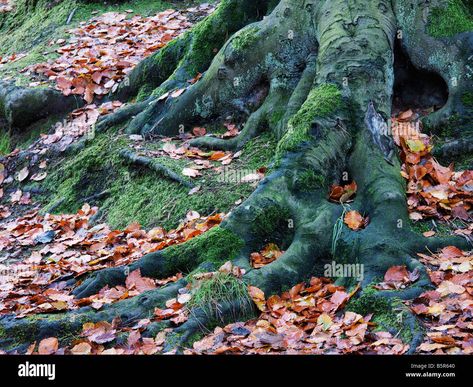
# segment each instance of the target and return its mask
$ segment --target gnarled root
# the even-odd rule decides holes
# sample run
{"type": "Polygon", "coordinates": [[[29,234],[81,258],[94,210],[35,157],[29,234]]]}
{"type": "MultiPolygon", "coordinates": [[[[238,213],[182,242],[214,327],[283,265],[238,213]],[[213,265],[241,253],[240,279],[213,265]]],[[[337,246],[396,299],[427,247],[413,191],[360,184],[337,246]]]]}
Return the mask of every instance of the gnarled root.
{"type": "Polygon", "coordinates": [[[55,115],[67,113],[84,105],[84,101],[78,96],[63,96],[61,92],[48,88],[23,88],[4,81],[0,81],[0,118],[3,118],[6,122],[9,130],[22,130],[26,128],[31,124],[43,118],[55,115]]]}
{"type": "MultiPolygon", "coordinates": [[[[307,279],[312,275],[323,275],[322,268],[327,261],[364,265],[361,298],[372,283],[383,277],[389,267],[405,264],[410,271],[418,270],[420,277],[413,285],[399,292],[377,292],[377,297],[384,299],[411,299],[430,287],[430,282],[426,271],[414,257],[416,253],[448,243],[459,245],[468,241],[461,239],[424,239],[410,229],[403,179],[393,143],[387,135],[387,121],[391,115],[393,47],[398,23],[399,1],[392,10],[390,3],[381,0],[369,2],[321,1],[306,7],[295,6],[292,0],[282,0],[271,15],[235,34],[221,49],[203,78],[179,97],[164,101],[152,97],[141,105],[134,105],[106,119],[112,124],[136,114],[126,130],[159,135],[173,135],[198,123],[236,113],[248,120],[239,137],[228,141],[212,138],[197,139],[193,144],[214,148],[237,149],[266,126],[275,131],[279,142],[272,171],[245,202],[232,211],[221,225],[194,239],[145,256],[127,267],[106,269],[92,274],[76,285],[74,293],[78,299],[96,293],[106,285],[113,286],[125,283],[127,273],[137,269],[146,277],[164,278],[179,272],[188,273],[208,261],[217,266],[229,260],[246,271],[242,279],[245,283],[261,288],[268,296],[307,279]],[[327,194],[332,183],[346,183],[355,180],[359,190],[349,208],[371,218],[365,229],[354,231],[344,226],[341,232],[333,233],[334,227],[345,212],[342,204],[328,203],[327,194]],[[259,269],[251,267],[249,255],[270,243],[277,243],[285,252],[280,258],[259,269]]],[[[141,318],[169,298],[173,298],[186,282],[182,280],[165,288],[146,292],[136,298],[119,302],[99,312],[83,309],[60,317],[61,322],[69,321],[70,316],[91,321],[110,320],[117,314],[125,321],[141,318]]],[[[169,338],[167,349],[189,344],[192,334],[212,322],[202,310],[194,310],[195,314],[169,338]]],[[[61,325],[36,321],[19,322],[18,330],[40,332],[38,338],[61,330],[61,325]]],[[[405,47],[416,64],[423,65],[429,55],[417,44],[405,47]]],[[[440,61],[431,68],[445,76],[452,67],[440,61]]],[[[225,313],[227,305],[222,305],[222,322],[242,317],[225,313]]],[[[417,323],[409,313],[403,323],[412,331],[417,323]]],[[[14,328],[11,317],[2,317],[0,327],[14,328]]],[[[411,341],[411,350],[415,349],[422,335],[416,333],[411,341]]],[[[418,24],[412,27],[405,26],[407,34],[417,34],[418,24]]],[[[179,46],[185,56],[188,38],[183,38],[179,46]]],[[[352,279],[344,278],[346,285],[353,285],[352,279]]]]}

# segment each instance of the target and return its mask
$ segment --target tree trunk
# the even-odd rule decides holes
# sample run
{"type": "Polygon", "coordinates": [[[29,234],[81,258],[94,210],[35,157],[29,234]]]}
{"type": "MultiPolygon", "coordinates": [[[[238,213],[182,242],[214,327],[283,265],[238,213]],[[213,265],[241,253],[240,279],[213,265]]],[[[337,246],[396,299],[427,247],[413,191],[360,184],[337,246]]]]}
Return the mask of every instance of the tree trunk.
{"type": "MultiPolygon", "coordinates": [[[[415,285],[402,291],[378,292],[379,297],[414,298],[431,284],[424,268],[415,258],[415,253],[449,244],[464,246],[462,238],[423,238],[411,231],[406,202],[405,183],[400,174],[400,163],[389,133],[394,81],[394,49],[397,42],[416,68],[438,74],[448,85],[448,100],[444,107],[427,117],[426,122],[434,128],[454,114],[464,118],[471,114],[462,97],[473,88],[472,78],[467,76],[468,59],[473,53],[473,32],[436,39],[427,32],[428,16],[436,6],[445,6],[445,1],[426,2],[414,0],[295,0],[267,1],[223,0],[216,12],[186,35],[140,64],[114,97],[129,99],[145,86],[158,90],[144,102],[133,104],[102,120],[96,130],[103,130],[127,121],[127,132],[169,136],[232,115],[247,121],[238,138],[227,140],[205,137],[194,140],[194,145],[216,149],[241,149],[245,143],[265,130],[273,131],[278,140],[272,172],[246,201],[238,207],[216,231],[199,238],[197,243],[178,246],[145,256],[126,270],[141,269],[142,276],[163,278],[185,268],[189,270],[205,263],[208,244],[222,245],[219,260],[228,260],[227,240],[239,241],[238,252],[232,257],[235,264],[245,269],[244,281],[260,288],[269,296],[321,272],[324,263],[331,260],[365,265],[363,288],[383,275],[392,265],[405,265],[411,270],[417,268],[422,275],[415,285]],[[334,226],[343,213],[343,206],[327,201],[329,185],[353,180],[358,184],[358,193],[351,208],[369,216],[372,222],[363,230],[355,233],[347,228],[335,234],[334,226]],[[278,238],[289,246],[282,257],[261,269],[253,269],[249,263],[249,254],[261,248],[269,238],[278,238]],[[178,98],[158,99],[159,95],[182,85],[199,71],[206,71],[203,78],[178,98]],[[215,47],[220,49],[213,59],[215,47]]],[[[63,320],[15,321],[10,317],[0,318],[0,325],[8,331],[35,330],[36,338],[58,333],[74,315],[72,329],[79,329],[81,321],[98,321],[118,316],[125,320],[137,318],[163,303],[186,283],[183,281],[113,305],[101,312],[84,309],[65,316],[63,320]]],[[[75,296],[83,297],[96,293],[104,286],[124,283],[126,269],[111,268],[93,274],[75,289],[75,296]]],[[[180,344],[188,344],[189,335],[200,325],[210,322],[197,312],[195,317],[175,331],[186,333],[180,344]]]]}

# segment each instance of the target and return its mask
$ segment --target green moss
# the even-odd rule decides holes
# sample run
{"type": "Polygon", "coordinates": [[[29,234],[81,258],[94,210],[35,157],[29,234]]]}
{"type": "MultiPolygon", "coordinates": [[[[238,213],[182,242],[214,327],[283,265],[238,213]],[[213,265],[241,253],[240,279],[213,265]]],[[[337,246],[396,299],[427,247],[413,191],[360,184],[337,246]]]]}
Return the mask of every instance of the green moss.
{"type": "Polygon", "coordinates": [[[467,107],[473,107],[473,92],[466,92],[462,95],[461,99],[463,104],[467,107]]]}
{"type": "Polygon", "coordinates": [[[237,320],[253,317],[253,303],[248,293],[247,286],[242,280],[228,273],[217,273],[209,279],[196,282],[191,279],[190,285],[194,287],[191,293],[192,297],[186,306],[191,310],[199,309],[204,312],[213,325],[217,325],[225,322],[228,318],[222,311],[222,305],[228,306],[233,305],[232,313],[237,320]]]}
{"type": "Polygon", "coordinates": [[[201,340],[205,337],[205,333],[201,331],[197,331],[199,332],[195,332],[188,337],[188,340],[189,344],[193,344],[193,343],[201,340]]]}
{"type": "Polygon", "coordinates": [[[153,90],[153,88],[148,85],[145,84],[143,87],[141,87],[136,97],[136,102],[140,102],[145,100],[152,94],[153,90]]]}
{"type": "Polygon", "coordinates": [[[283,119],[285,114],[285,110],[283,109],[278,109],[272,113],[269,119],[269,124],[271,128],[273,128],[283,119]]]}
{"type": "Polygon", "coordinates": [[[390,311],[390,301],[386,298],[378,296],[376,289],[368,285],[363,291],[362,295],[358,297],[352,298],[348,304],[347,303],[346,309],[362,315],[366,315],[372,313],[384,314],[390,311]]]}
{"type": "Polygon", "coordinates": [[[272,242],[284,247],[292,240],[292,234],[288,229],[288,221],[290,218],[290,212],[286,209],[276,204],[272,201],[268,199],[267,203],[262,203],[261,207],[257,209],[251,227],[252,234],[254,235],[256,240],[260,240],[264,244],[268,242],[272,242]]]}
{"type": "Polygon", "coordinates": [[[294,187],[301,192],[307,192],[315,190],[313,189],[324,187],[326,183],[324,176],[316,173],[312,170],[305,169],[295,175],[294,187]]]}
{"type": "MultiPolygon", "coordinates": [[[[167,229],[175,228],[191,209],[203,215],[219,212],[228,212],[236,201],[248,197],[254,189],[251,185],[222,181],[214,170],[203,171],[203,177],[195,182],[203,187],[194,195],[188,195],[189,189],[149,170],[135,167],[127,164],[118,155],[120,149],[128,146],[128,138],[112,131],[99,135],[78,152],[63,158],[51,161],[51,168],[46,180],[37,184],[49,191],[42,198],[46,212],[52,209],[57,213],[69,213],[77,211],[86,201],[90,204],[99,206],[104,216],[103,220],[109,223],[111,227],[122,228],[137,220],[143,227],[163,226],[167,229]],[[100,193],[105,193],[102,198],[90,200],[100,193]]],[[[242,151],[241,157],[226,168],[233,171],[256,169],[267,165],[272,157],[272,150],[275,142],[272,137],[265,135],[250,141],[242,151]]],[[[188,159],[176,160],[159,156],[158,161],[179,174],[188,163],[188,159]]]]}
{"type": "Polygon", "coordinates": [[[118,150],[125,145],[124,138],[111,138],[105,134],[94,139],[91,144],[77,154],[64,160],[57,160],[52,173],[47,177],[42,186],[49,190],[51,195],[48,197],[49,205],[46,205],[45,211],[48,211],[50,207],[59,201],[63,201],[61,205],[56,208],[61,212],[74,212],[84,204],[84,199],[108,189],[113,182],[123,181],[126,176],[126,170],[120,163],[118,156],[118,150]]]}
{"type": "Polygon", "coordinates": [[[471,10],[460,0],[448,0],[447,7],[437,7],[432,10],[427,28],[430,35],[437,37],[449,37],[462,32],[473,31],[473,18],[471,10]]]}
{"type": "Polygon", "coordinates": [[[10,137],[8,133],[8,132],[2,130],[0,133],[0,155],[5,155],[9,153],[10,153],[11,149],[10,137]]]}
{"type": "Polygon", "coordinates": [[[436,231],[436,236],[440,237],[452,235],[455,229],[464,227],[461,220],[452,220],[451,225],[443,222],[438,221],[433,224],[433,222],[426,220],[423,221],[417,221],[415,222],[411,221],[411,230],[419,234],[422,234],[429,231],[436,231]]]}
{"type": "MultiPolygon", "coordinates": [[[[428,122],[426,118],[422,120],[426,132],[431,132],[439,136],[441,140],[454,137],[463,124],[461,119],[458,114],[451,114],[446,121],[442,123],[441,127],[431,127],[428,122]]],[[[440,144],[438,142],[437,146],[440,144]]]]}
{"type": "MultiPolygon", "coordinates": [[[[377,325],[374,331],[388,331],[402,339],[406,343],[410,343],[415,333],[405,321],[409,316],[409,311],[402,301],[396,298],[388,298],[378,295],[376,289],[368,286],[359,297],[351,299],[347,305],[346,310],[354,312],[364,316],[369,314],[373,314],[372,321],[377,325]]],[[[421,329],[417,324],[415,330],[421,329]]]]}
{"type": "Polygon", "coordinates": [[[193,39],[190,51],[184,60],[187,62],[188,67],[187,71],[191,74],[195,74],[205,71],[217,52],[224,44],[228,38],[234,31],[239,29],[241,22],[245,17],[235,1],[231,0],[222,0],[214,13],[197,24],[192,30],[193,39]]]}
{"type": "Polygon", "coordinates": [[[288,130],[278,145],[277,154],[280,155],[288,151],[294,151],[303,143],[311,140],[310,131],[313,123],[316,118],[323,118],[328,116],[337,110],[341,106],[342,100],[341,92],[335,84],[323,84],[311,90],[304,103],[297,113],[290,119],[288,126],[288,130]]]}
{"type": "Polygon", "coordinates": [[[210,262],[218,265],[230,260],[234,259],[243,246],[243,241],[232,232],[220,227],[215,227],[207,232],[182,244],[168,247],[163,251],[163,255],[170,264],[185,267],[187,263],[192,263],[195,267],[195,263],[210,262]]]}
{"type": "Polygon", "coordinates": [[[256,27],[248,27],[235,35],[232,41],[233,48],[238,51],[240,51],[248,47],[255,42],[258,38],[258,33],[260,29],[256,27]]]}

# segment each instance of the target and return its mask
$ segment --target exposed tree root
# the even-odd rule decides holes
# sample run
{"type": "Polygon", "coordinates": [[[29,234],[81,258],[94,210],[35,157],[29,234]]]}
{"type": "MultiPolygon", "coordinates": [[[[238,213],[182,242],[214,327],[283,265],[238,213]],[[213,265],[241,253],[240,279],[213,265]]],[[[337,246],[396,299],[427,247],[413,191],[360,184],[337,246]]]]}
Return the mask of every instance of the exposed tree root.
{"type": "Polygon", "coordinates": [[[444,159],[451,159],[456,156],[459,156],[465,154],[471,154],[473,151],[473,137],[466,137],[461,139],[449,141],[434,150],[434,155],[438,157],[442,157],[444,159]]]}
{"type": "Polygon", "coordinates": [[[43,118],[55,115],[67,113],[84,105],[84,101],[79,96],[70,96],[66,97],[60,92],[56,90],[48,88],[22,88],[0,80],[0,117],[6,121],[9,130],[18,130],[20,131],[29,125],[43,118]]]}
{"type": "MultiPolygon", "coordinates": [[[[238,149],[264,129],[272,130],[279,140],[273,169],[248,199],[234,210],[222,224],[195,240],[147,255],[129,266],[98,271],[76,284],[74,295],[79,298],[95,294],[106,285],[113,286],[124,283],[128,272],[139,269],[145,277],[164,278],[179,272],[190,272],[208,261],[219,264],[229,260],[246,270],[242,281],[260,288],[269,296],[321,272],[322,263],[330,261],[364,265],[363,289],[381,277],[394,265],[406,265],[409,270],[419,270],[420,277],[414,285],[399,292],[379,291],[377,297],[411,299],[429,288],[430,282],[426,270],[415,258],[415,254],[450,244],[469,248],[467,240],[460,238],[423,238],[411,230],[405,195],[405,183],[400,173],[400,164],[387,132],[393,91],[393,52],[399,23],[407,36],[402,44],[415,65],[438,73],[447,80],[454,77],[454,69],[465,64],[466,54],[447,40],[443,41],[426,36],[423,16],[411,10],[406,4],[415,4],[414,11],[425,7],[414,2],[397,0],[392,3],[383,0],[347,2],[343,0],[321,1],[301,7],[300,2],[283,0],[268,17],[250,25],[246,24],[260,18],[261,9],[251,1],[223,1],[215,19],[227,14],[231,3],[251,13],[239,16],[223,28],[230,32],[246,26],[227,41],[219,40],[221,48],[202,79],[178,97],[163,100],[153,97],[125,108],[103,120],[98,126],[101,130],[133,118],[127,126],[127,132],[168,136],[229,114],[245,118],[246,124],[239,136],[229,141],[206,136],[191,143],[214,149],[238,149]],[[330,184],[355,180],[359,190],[350,208],[370,217],[370,222],[365,229],[357,232],[345,228],[338,234],[333,233],[334,225],[343,213],[343,206],[326,201],[330,184]],[[279,259],[258,270],[250,266],[249,255],[269,242],[277,242],[286,251],[279,259]],[[437,48],[441,44],[448,56],[436,59],[429,47],[437,48]],[[453,67],[449,61],[458,59],[453,67]]],[[[164,92],[183,85],[194,74],[188,71],[193,50],[199,50],[202,36],[192,32],[141,65],[130,76],[130,85],[119,90],[126,97],[133,95],[146,83],[164,92]],[[163,61],[146,68],[159,55],[163,61]]],[[[65,315],[58,321],[74,319],[94,321],[110,320],[118,315],[123,321],[141,318],[169,298],[173,298],[185,280],[164,288],[144,293],[134,299],[119,302],[98,313],[85,309],[65,315]]],[[[9,317],[2,317],[0,327],[12,330],[35,330],[35,339],[60,333],[61,325],[47,319],[15,322],[9,317]]],[[[198,330],[215,322],[198,309],[190,320],[177,329],[167,345],[168,349],[190,344],[190,338],[198,330]]],[[[457,87],[450,84],[450,96],[447,105],[429,118],[434,121],[465,108],[459,101],[463,92],[472,85],[470,80],[457,87]]],[[[148,167],[182,184],[187,183],[159,164],[128,151],[122,151],[121,155],[131,162],[148,167]]],[[[414,351],[420,339],[414,316],[410,313],[404,323],[415,332],[410,349],[414,351]]],[[[225,311],[232,305],[223,305],[220,320],[227,322],[236,318],[225,311]]],[[[213,55],[208,55],[200,64],[199,71],[205,71],[213,55]]]]}

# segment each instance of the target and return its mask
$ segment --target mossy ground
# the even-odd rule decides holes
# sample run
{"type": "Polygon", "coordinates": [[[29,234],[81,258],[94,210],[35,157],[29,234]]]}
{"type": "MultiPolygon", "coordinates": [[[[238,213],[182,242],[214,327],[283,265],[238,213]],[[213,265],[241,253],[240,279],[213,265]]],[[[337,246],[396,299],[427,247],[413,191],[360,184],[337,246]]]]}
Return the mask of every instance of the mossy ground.
{"type": "Polygon", "coordinates": [[[11,142],[10,137],[7,132],[3,131],[0,131],[0,156],[4,155],[9,153],[11,149],[11,142]]]}
{"type": "Polygon", "coordinates": [[[473,10],[470,1],[460,0],[448,0],[447,6],[434,8],[431,13],[428,25],[428,30],[429,34],[435,37],[449,37],[459,33],[473,30],[473,10]]]}
{"type": "Polygon", "coordinates": [[[469,108],[473,108],[473,92],[465,92],[462,96],[461,98],[462,102],[465,106],[469,108]]]}
{"type": "Polygon", "coordinates": [[[435,236],[440,237],[446,236],[453,235],[454,230],[457,228],[464,228],[465,226],[461,220],[455,220],[450,223],[447,223],[438,221],[434,222],[431,220],[425,220],[421,221],[411,222],[411,229],[415,232],[422,234],[429,231],[435,231],[435,236]]]}
{"type": "Polygon", "coordinates": [[[239,33],[237,34],[233,40],[233,47],[237,50],[242,50],[251,45],[254,41],[258,39],[257,33],[259,32],[259,28],[255,27],[250,27],[243,30],[239,33]]]}
{"type": "MultiPolygon", "coordinates": [[[[129,165],[118,156],[119,150],[128,146],[128,137],[110,131],[98,136],[87,144],[85,148],[74,155],[61,158],[51,164],[51,172],[45,181],[40,184],[49,191],[43,197],[46,205],[45,212],[54,207],[54,212],[60,213],[75,212],[87,201],[100,207],[103,214],[102,220],[106,221],[113,227],[121,228],[136,220],[144,227],[162,226],[168,228],[175,228],[190,210],[197,211],[203,216],[218,212],[228,212],[238,200],[247,198],[254,188],[251,184],[222,180],[218,173],[212,169],[203,171],[203,176],[193,182],[201,187],[201,191],[189,196],[189,189],[148,170],[129,165]],[[89,199],[102,192],[104,196],[93,201],[89,199]]],[[[235,176],[239,170],[251,171],[269,164],[272,156],[271,150],[275,143],[273,138],[266,134],[250,142],[242,151],[242,155],[226,168],[226,175],[235,170],[235,176]]],[[[176,160],[159,156],[158,161],[179,174],[191,162],[186,159],[176,160]]]]}

